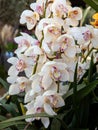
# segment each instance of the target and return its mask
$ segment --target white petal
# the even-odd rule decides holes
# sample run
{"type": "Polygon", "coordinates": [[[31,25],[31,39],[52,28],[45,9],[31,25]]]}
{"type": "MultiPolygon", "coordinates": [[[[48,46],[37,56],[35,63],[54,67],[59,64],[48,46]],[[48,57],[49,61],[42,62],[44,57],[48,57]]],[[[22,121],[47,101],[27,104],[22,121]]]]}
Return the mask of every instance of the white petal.
{"type": "Polygon", "coordinates": [[[50,53],[51,50],[50,49],[48,46],[46,41],[44,40],[43,39],[42,46],[42,47],[46,53],[50,53]]]}
{"type": "Polygon", "coordinates": [[[33,29],[35,25],[30,23],[27,23],[27,29],[29,30],[33,29]]]}
{"type": "Polygon", "coordinates": [[[15,50],[15,52],[16,54],[24,52],[27,48],[27,46],[23,46],[18,48],[15,50]]]}
{"type": "Polygon", "coordinates": [[[17,76],[13,75],[15,76],[9,76],[7,79],[8,83],[11,83],[12,84],[16,82],[17,78],[17,76]]]}
{"type": "Polygon", "coordinates": [[[57,101],[58,101],[56,105],[55,104],[55,108],[57,108],[61,107],[65,105],[65,103],[62,97],[59,96],[57,101]]]}
{"type": "Polygon", "coordinates": [[[49,74],[45,74],[42,79],[42,85],[46,91],[51,85],[52,83],[52,80],[49,74]]]}
{"type": "Polygon", "coordinates": [[[32,66],[28,66],[25,70],[25,73],[27,77],[30,77],[32,75],[33,71],[33,67],[32,66]]]}
{"type": "Polygon", "coordinates": [[[21,17],[23,18],[20,18],[20,24],[25,24],[26,20],[25,21],[25,17],[21,17]]]}
{"type": "Polygon", "coordinates": [[[60,80],[63,81],[69,81],[69,74],[67,70],[64,70],[61,75],[61,76],[60,80]]]}
{"type": "Polygon", "coordinates": [[[44,105],[44,109],[47,114],[52,115],[57,115],[53,110],[51,106],[49,104],[45,103],[44,105]]]}
{"type": "Polygon", "coordinates": [[[13,76],[18,75],[19,71],[18,72],[15,66],[11,66],[8,71],[8,75],[9,75],[13,76]]]}
{"type": "Polygon", "coordinates": [[[9,90],[9,94],[12,95],[19,94],[20,92],[19,85],[18,84],[14,84],[10,86],[9,90]]]}
{"type": "Polygon", "coordinates": [[[76,49],[75,46],[70,46],[65,50],[65,54],[69,57],[71,58],[75,57],[76,53],[76,49]]]}
{"type": "Polygon", "coordinates": [[[42,117],[41,120],[41,121],[43,124],[45,128],[49,128],[48,127],[50,123],[49,118],[42,117]]]}
{"type": "Polygon", "coordinates": [[[14,57],[12,57],[7,60],[7,61],[12,64],[14,65],[18,62],[18,58],[14,57]]]}
{"type": "Polygon", "coordinates": [[[24,103],[26,103],[32,101],[34,99],[34,95],[31,96],[30,94],[31,90],[29,91],[25,94],[24,103]]]}
{"type": "Polygon", "coordinates": [[[66,94],[69,89],[69,85],[63,85],[63,83],[61,83],[59,84],[60,88],[59,86],[59,91],[60,95],[62,95],[66,94]]]}

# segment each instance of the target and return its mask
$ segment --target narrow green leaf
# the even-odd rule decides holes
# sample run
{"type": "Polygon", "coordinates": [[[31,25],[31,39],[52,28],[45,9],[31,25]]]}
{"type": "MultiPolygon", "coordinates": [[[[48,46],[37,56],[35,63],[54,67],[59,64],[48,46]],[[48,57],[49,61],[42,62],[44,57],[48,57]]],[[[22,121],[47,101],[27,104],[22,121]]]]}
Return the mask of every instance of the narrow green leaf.
{"type": "Polygon", "coordinates": [[[77,74],[78,62],[76,65],[74,77],[73,88],[73,97],[72,95],[73,101],[73,108],[75,113],[76,121],[77,119],[77,124],[78,126],[80,121],[79,120],[79,116],[78,112],[76,99],[77,99],[76,95],[77,91],[77,74]]]}
{"type": "Polygon", "coordinates": [[[18,121],[20,122],[10,122],[4,123],[0,123],[0,129],[2,129],[6,128],[10,126],[22,124],[27,124],[24,122],[18,121]]]}
{"type": "Polygon", "coordinates": [[[58,119],[60,121],[61,125],[65,130],[69,130],[69,129],[65,122],[62,120],[58,118],[55,119],[58,119]]]}
{"type": "Polygon", "coordinates": [[[18,113],[16,112],[17,108],[15,104],[12,103],[8,104],[5,103],[4,100],[2,101],[0,101],[2,107],[9,113],[11,113],[11,115],[16,116],[17,116],[18,113]]]}
{"type": "Polygon", "coordinates": [[[40,117],[54,117],[44,113],[41,113],[39,114],[26,115],[16,117],[9,119],[8,119],[4,121],[0,122],[0,125],[6,123],[14,122],[15,121],[19,121],[27,118],[40,117]]]}
{"type": "Polygon", "coordinates": [[[84,0],[85,4],[86,3],[90,6],[95,10],[98,12],[98,5],[97,2],[96,4],[97,0],[96,1],[95,3],[94,0],[93,1],[91,0],[84,0]]]}
{"type": "Polygon", "coordinates": [[[77,95],[77,101],[80,102],[80,100],[84,98],[86,96],[93,90],[95,89],[98,84],[98,80],[96,80],[90,83],[85,87],[79,91],[78,90],[76,97],[77,95]]]}
{"type": "MultiPolygon", "coordinates": [[[[69,90],[63,97],[64,99],[68,98],[68,97],[73,95],[73,88],[69,90]]],[[[77,86],[77,91],[79,91],[83,89],[84,87],[85,89],[85,84],[83,83],[78,85],[77,86]]]]}
{"type": "Polygon", "coordinates": [[[8,84],[9,83],[5,82],[2,78],[0,78],[0,82],[7,91],[9,89],[8,84]]]}
{"type": "Polygon", "coordinates": [[[0,115],[0,121],[3,121],[7,119],[3,116],[1,115],[0,115]]]}
{"type": "Polygon", "coordinates": [[[91,8],[90,6],[87,8],[86,8],[83,14],[83,17],[81,21],[80,25],[81,27],[84,23],[89,12],[91,8]]]}
{"type": "Polygon", "coordinates": [[[92,1],[98,5],[98,0],[92,0],[92,1]]]}
{"type": "Polygon", "coordinates": [[[51,130],[60,130],[61,125],[60,121],[55,118],[52,120],[51,126],[51,130]]]}

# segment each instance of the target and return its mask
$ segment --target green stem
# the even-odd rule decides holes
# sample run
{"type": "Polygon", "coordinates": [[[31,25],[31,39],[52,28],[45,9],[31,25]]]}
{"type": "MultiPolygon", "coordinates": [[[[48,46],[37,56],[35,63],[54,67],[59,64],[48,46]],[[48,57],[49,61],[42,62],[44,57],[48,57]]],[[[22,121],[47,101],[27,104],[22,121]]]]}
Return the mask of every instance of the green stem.
{"type": "Polygon", "coordinates": [[[83,64],[85,62],[87,58],[90,54],[94,48],[91,48],[91,49],[86,56],[82,62],[83,64]]]}
{"type": "MultiPolygon", "coordinates": [[[[33,75],[34,74],[35,74],[37,70],[38,63],[39,59],[40,56],[38,54],[36,61],[37,61],[34,67],[33,75]]],[[[42,38],[40,43],[40,47],[41,49],[43,38],[44,40],[44,34],[42,30],[42,38]]]]}

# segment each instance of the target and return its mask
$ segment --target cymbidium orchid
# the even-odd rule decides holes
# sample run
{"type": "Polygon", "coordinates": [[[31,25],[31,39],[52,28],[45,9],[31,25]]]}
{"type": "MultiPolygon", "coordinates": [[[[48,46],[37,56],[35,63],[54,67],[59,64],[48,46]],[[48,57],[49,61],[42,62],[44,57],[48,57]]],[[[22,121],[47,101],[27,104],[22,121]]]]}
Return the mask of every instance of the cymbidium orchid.
{"type": "Polygon", "coordinates": [[[15,50],[15,54],[16,52],[17,54],[25,52],[29,47],[35,45],[39,45],[40,44],[38,40],[30,36],[29,34],[21,32],[22,36],[15,37],[14,39],[17,44],[18,44],[18,48],[15,50]]]}
{"type": "Polygon", "coordinates": [[[30,87],[30,83],[29,79],[28,79],[25,77],[18,77],[16,82],[10,86],[9,93],[11,95],[20,94],[18,93],[23,92],[29,89],[30,87]]]}
{"type": "Polygon", "coordinates": [[[70,8],[68,12],[68,18],[66,18],[66,23],[72,26],[77,26],[79,22],[80,19],[81,21],[82,15],[82,10],[78,7],[73,7],[75,8],[70,8]]]}
{"type": "Polygon", "coordinates": [[[67,6],[69,5],[66,5],[66,0],[55,0],[52,5],[52,10],[54,18],[55,17],[60,17],[60,18],[64,17],[65,19],[66,15],[67,11],[68,13],[68,7],[67,6]]]}
{"type": "MultiPolygon", "coordinates": [[[[92,54],[94,57],[94,63],[98,62],[98,54],[97,56],[98,48],[98,29],[96,29],[92,26],[88,25],[79,27],[79,22],[82,18],[82,12],[81,8],[77,7],[71,7],[71,4],[66,0],[38,0],[30,5],[31,10],[24,10],[20,18],[20,24],[26,24],[28,30],[30,30],[34,33],[35,37],[31,36],[26,33],[21,33],[22,36],[19,36],[14,39],[18,46],[18,47],[15,51],[16,57],[12,57],[7,61],[13,65],[9,68],[7,81],[11,84],[9,90],[10,95],[18,94],[24,91],[24,101],[26,109],[26,115],[33,114],[38,114],[45,113],[51,116],[56,116],[58,112],[57,110],[61,107],[65,105],[65,102],[63,98],[71,88],[71,83],[73,83],[76,77],[79,82],[84,74],[89,68],[92,54]],[[77,76],[73,75],[77,72],[77,76]]],[[[31,122],[35,120],[41,120],[41,121],[45,128],[47,128],[50,122],[48,117],[42,117],[34,117],[26,119],[27,122],[31,122]]]]}
{"type": "Polygon", "coordinates": [[[41,1],[39,1],[35,3],[32,3],[30,6],[33,11],[38,13],[38,14],[42,16],[43,14],[44,16],[44,7],[45,7],[43,2],[41,1]]]}
{"type": "Polygon", "coordinates": [[[37,22],[39,19],[39,14],[36,12],[34,12],[30,10],[24,10],[21,15],[20,22],[21,24],[25,24],[26,23],[28,31],[29,30],[30,30],[34,28],[37,23],[37,22]]]}
{"type": "Polygon", "coordinates": [[[18,57],[12,57],[8,59],[8,62],[12,64],[12,65],[9,69],[8,74],[9,76],[13,75],[11,76],[17,75],[21,72],[23,72],[24,71],[27,77],[31,76],[32,74],[33,65],[35,64],[33,59],[30,57],[26,57],[25,55],[21,54],[19,54],[18,57]]]}

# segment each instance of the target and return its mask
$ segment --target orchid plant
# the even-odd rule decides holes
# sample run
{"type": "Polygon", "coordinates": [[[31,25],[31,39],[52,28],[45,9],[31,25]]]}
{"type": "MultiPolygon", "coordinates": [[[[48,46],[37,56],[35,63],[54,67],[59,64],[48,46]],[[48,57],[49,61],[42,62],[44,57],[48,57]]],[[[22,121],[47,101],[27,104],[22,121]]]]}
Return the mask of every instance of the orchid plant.
{"type": "MultiPolygon", "coordinates": [[[[79,113],[79,109],[81,109],[81,103],[83,99],[87,100],[86,96],[93,91],[94,96],[95,95],[94,90],[97,86],[98,82],[97,80],[98,68],[97,64],[98,62],[98,33],[97,24],[94,28],[95,22],[92,22],[92,25],[80,26],[80,21],[82,18],[82,9],[78,7],[72,7],[70,2],[66,0],[37,0],[36,2],[31,4],[29,9],[23,11],[20,17],[20,23],[26,26],[28,30],[31,30],[33,35],[32,36],[23,32],[19,33],[22,35],[14,38],[15,42],[19,45],[15,51],[15,57],[8,58],[8,62],[12,65],[11,66],[8,71],[8,76],[7,80],[10,84],[8,92],[9,96],[8,98],[17,95],[23,98],[21,105],[22,114],[28,115],[23,119],[30,124],[40,120],[45,128],[50,129],[52,123],[60,121],[63,126],[59,126],[56,130],[60,130],[60,128],[65,129],[79,129],[83,123],[80,119],[81,114],[79,113]],[[71,124],[71,119],[67,123],[66,118],[68,117],[68,113],[74,116],[71,118],[78,123],[76,124],[71,124]],[[69,98],[71,102],[68,103],[69,98]]],[[[82,126],[85,128],[86,126],[82,126]]]]}

